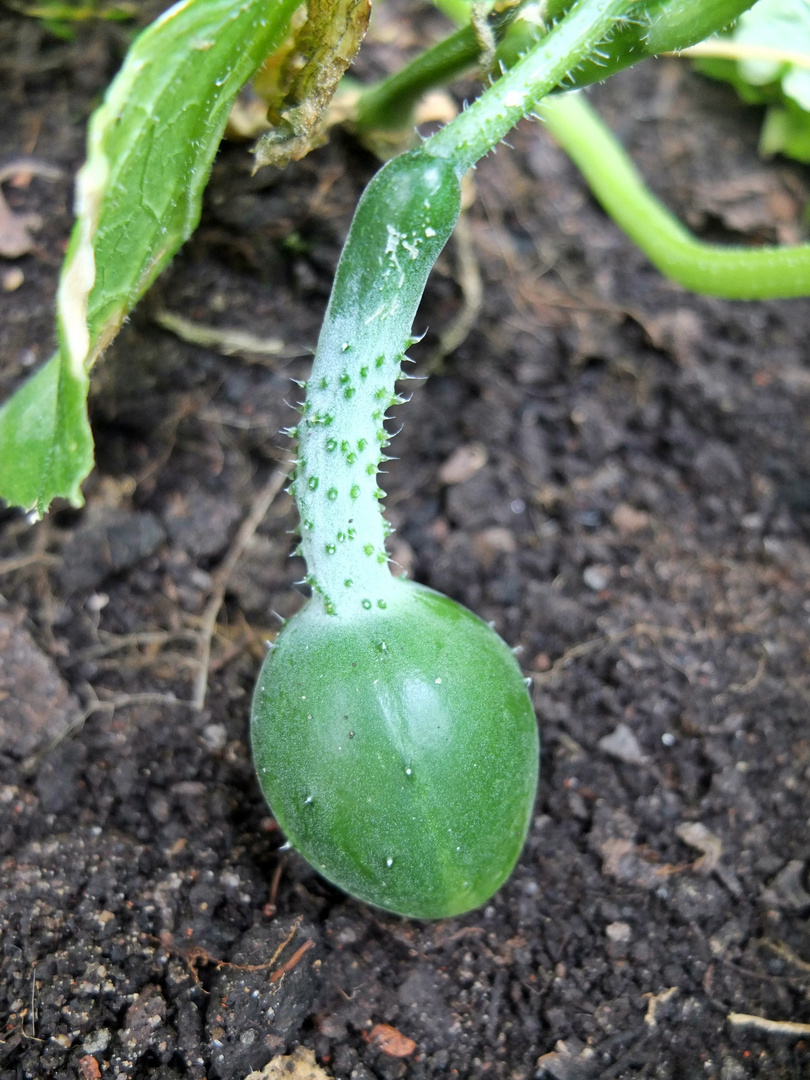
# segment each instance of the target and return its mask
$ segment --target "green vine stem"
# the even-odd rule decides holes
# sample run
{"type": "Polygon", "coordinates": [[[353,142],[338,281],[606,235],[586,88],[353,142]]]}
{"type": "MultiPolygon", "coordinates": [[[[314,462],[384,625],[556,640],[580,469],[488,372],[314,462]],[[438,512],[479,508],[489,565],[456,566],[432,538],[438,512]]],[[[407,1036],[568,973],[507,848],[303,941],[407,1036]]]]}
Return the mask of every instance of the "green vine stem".
{"type": "Polygon", "coordinates": [[[427,140],[423,148],[426,153],[453,161],[456,170],[460,176],[498,144],[519,121],[532,113],[537,103],[574,72],[581,62],[597,50],[633,6],[633,0],[581,0],[509,70],[451,123],[427,140]]]}
{"type": "Polygon", "coordinates": [[[543,102],[536,111],[551,133],[580,169],[595,196],[609,215],[662,273],[690,290],[727,299],[764,299],[801,297],[810,294],[810,243],[789,247],[765,246],[758,248],[711,244],[698,240],[652,194],[619,142],[580,94],[570,94],[543,102]]]}
{"type": "Polygon", "coordinates": [[[471,10],[472,0],[433,0],[435,7],[441,11],[449,19],[459,24],[469,21],[471,10]]]}
{"type": "MultiPolygon", "coordinates": [[[[646,6],[643,16],[625,20],[616,26],[610,39],[600,45],[598,58],[584,58],[575,71],[566,75],[565,89],[580,88],[604,79],[620,70],[645,58],[687,48],[734,19],[751,5],[752,0],[719,0],[711,5],[688,3],[683,0],[657,0],[646,6]]],[[[414,105],[426,91],[461,76],[480,60],[480,39],[468,22],[452,34],[421,54],[399,71],[364,91],[358,103],[356,122],[360,130],[396,130],[409,126],[414,105]]],[[[570,3],[541,3],[536,0],[526,0],[521,5],[490,15],[489,26],[497,43],[496,64],[508,70],[564,15],[570,3]]]]}
{"type": "MultiPolygon", "coordinates": [[[[562,89],[577,89],[598,82],[643,59],[664,53],[678,51],[698,42],[732,22],[753,4],[754,0],[650,0],[637,6],[638,15],[633,10],[599,51],[582,61],[573,77],[562,89]]],[[[515,22],[498,52],[498,58],[507,67],[511,66],[536,37],[537,29],[530,20],[522,19],[515,22]]],[[[551,23],[562,17],[571,6],[571,0],[541,0],[546,22],[551,23]]]]}

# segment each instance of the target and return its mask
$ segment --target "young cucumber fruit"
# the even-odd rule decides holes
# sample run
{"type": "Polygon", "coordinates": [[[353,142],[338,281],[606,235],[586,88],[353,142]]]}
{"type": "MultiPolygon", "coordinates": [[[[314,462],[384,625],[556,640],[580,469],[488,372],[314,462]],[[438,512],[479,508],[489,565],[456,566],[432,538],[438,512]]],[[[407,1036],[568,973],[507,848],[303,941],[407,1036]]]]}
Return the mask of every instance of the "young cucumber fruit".
{"type": "Polygon", "coordinates": [[[287,838],[324,877],[364,901],[404,915],[427,918],[455,915],[484,903],[511,873],[527,833],[537,782],[539,736],[529,696],[514,654],[482,620],[441,594],[391,576],[376,478],[388,438],[384,425],[386,410],[398,400],[395,385],[426,279],[458,216],[460,184],[452,163],[419,150],[388,162],[372,181],[360,201],[336,275],[298,427],[298,459],[292,487],[301,519],[301,545],[313,594],[303,609],[285,624],[263,666],[254,697],[251,725],[254,759],[262,789],[287,838]]]}
{"type": "Polygon", "coordinates": [[[388,608],[350,617],[323,617],[311,603],[284,626],[262,670],[254,698],[252,729],[254,759],[263,792],[287,838],[324,877],[361,900],[403,915],[430,919],[458,914],[483,904],[508,878],[520,853],[530,821],[538,773],[538,728],[523,677],[511,651],[486,623],[444,595],[401,580],[389,592],[388,608]]]}

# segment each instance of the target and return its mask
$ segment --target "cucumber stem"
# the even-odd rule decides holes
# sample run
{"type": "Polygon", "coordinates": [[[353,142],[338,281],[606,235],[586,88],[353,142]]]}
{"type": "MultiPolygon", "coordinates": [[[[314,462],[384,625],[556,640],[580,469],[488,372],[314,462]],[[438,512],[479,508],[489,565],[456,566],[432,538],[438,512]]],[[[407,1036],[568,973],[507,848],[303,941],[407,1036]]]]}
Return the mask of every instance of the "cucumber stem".
{"type": "MultiPolygon", "coordinates": [[[[385,607],[391,580],[385,548],[386,526],[380,510],[376,475],[388,440],[383,423],[387,408],[396,401],[395,382],[400,376],[400,357],[378,338],[370,354],[356,347],[356,329],[349,318],[338,318],[325,322],[308,384],[306,401],[298,427],[299,458],[293,488],[301,519],[301,553],[305,558],[314,595],[321,597],[326,614],[338,614],[344,594],[352,595],[352,608],[385,607]]],[[[386,312],[377,316],[380,329],[385,328],[386,312]]]]}
{"type": "Polygon", "coordinates": [[[388,408],[402,400],[395,393],[406,349],[412,344],[411,326],[430,270],[455,225],[460,205],[460,185],[452,165],[417,150],[393,159],[376,174],[361,198],[336,273],[335,282],[322,329],[298,429],[298,463],[292,487],[301,518],[301,553],[306,560],[309,582],[326,615],[358,615],[387,605],[396,583],[389,571],[385,540],[390,529],[381,513],[377,474],[389,439],[384,424],[388,408]]]}
{"type": "Polygon", "coordinates": [[[462,174],[496,146],[521,119],[531,114],[539,101],[559,85],[572,80],[577,66],[599,47],[634,6],[633,0],[580,0],[570,11],[505,74],[453,121],[426,141],[423,148],[427,153],[452,160],[458,173],[462,174]]]}

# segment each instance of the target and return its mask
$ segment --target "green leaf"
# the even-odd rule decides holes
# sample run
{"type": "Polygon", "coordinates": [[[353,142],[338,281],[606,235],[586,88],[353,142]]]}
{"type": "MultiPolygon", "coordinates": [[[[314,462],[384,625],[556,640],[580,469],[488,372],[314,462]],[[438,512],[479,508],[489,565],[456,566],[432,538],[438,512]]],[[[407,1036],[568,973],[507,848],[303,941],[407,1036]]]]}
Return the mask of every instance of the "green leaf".
{"type": "Polygon", "coordinates": [[[0,412],[0,492],[9,503],[43,512],[47,507],[41,503],[39,493],[44,491],[67,498],[76,505],[81,505],[80,483],[93,466],[93,443],[86,417],[87,375],[83,372],[75,379],[67,377],[58,353],[23,385],[0,412]]]}
{"type": "Polygon", "coordinates": [[[769,105],[760,145],[762,154],[782,153],[805,162],[810,161],[810,0],[760,0],[742,15],[729,33],[710,40],[699,49],[706,58],[698,61],[699,68],[707,75],[732,83],[745,102],[769,105]]]}
{"type": "Polygon", "coordinates": [[[81,505],[80,485],[92,466],[92,440],[86,416],[87,372],[120,328],[125,317],[195,228],[200,216],[202,193],[234,99],[242,86],[284,36],[297,0],[181,0],[136,39],[121,70],[89,124],[87,161],[77,179],[77,220],[61,277],[58,298],[59,352],[0,409],[0,499],[43,513],[57,496],[81,505]]]}
{"type": "Polygon", "coordinates": [[[809,114],[793,102],[787,101],[784,107],[772,106],[767,112],[760,136],[760,152],[767,157],[780,153],[805,163],[810,163],[810,119],[809,114]]]}
{"type": "Polygon", "coordinates": [[[802,105],[802,95],[808,104],[806,93],[802,94],[801,86],[810,79],[810,72],[802,68],[800,59],[803,55],[810,62],[810,2],[806,0],[761,0],[741,16],[730,37],[737,45],[750,47],[753,51],[747,56],[743,55],[738,63],[739,74],[750,84],[758,87],[781,80],[783,92],[790,98],[798,91],[800,96],[795,99],[802,105]],[[764,50],[772,50],[773,56],[764,56],[764,50]]]}

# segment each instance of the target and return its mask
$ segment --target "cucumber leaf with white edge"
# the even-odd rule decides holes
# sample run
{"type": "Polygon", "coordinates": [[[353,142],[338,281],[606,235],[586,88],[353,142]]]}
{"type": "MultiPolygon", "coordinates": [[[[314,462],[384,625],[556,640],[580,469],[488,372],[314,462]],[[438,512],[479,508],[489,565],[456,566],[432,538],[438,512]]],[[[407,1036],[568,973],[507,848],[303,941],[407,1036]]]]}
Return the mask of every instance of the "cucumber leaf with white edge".
{"type": "Polygon", "coordinates": [[[241,87],[287,34],[290,18],[301,0],[181,0],[141,34],[89,124],[87,161],[76,179],[76,222],[62,272],[57,299],[58,352],[0,408],[0,499],[42,514],[57,496],[81,506],[81,484],[93,465],[93,443],[86,412],[89,369],[116,334],[126,316],[195,228],[200,218],[202,194],[234,100],[241,87]]]}
{"type": "Polygon", "coordinates": [[[760,0],[743,14],[727,33],[710,39],[692,52],[703,55],[698,61],[699,68],[706,74],[732,83],[745,102],[768,105],[761,134],[760,149],[765,156],[780,153],[803,162],[810,162],[810,0],[760,0]]]}

